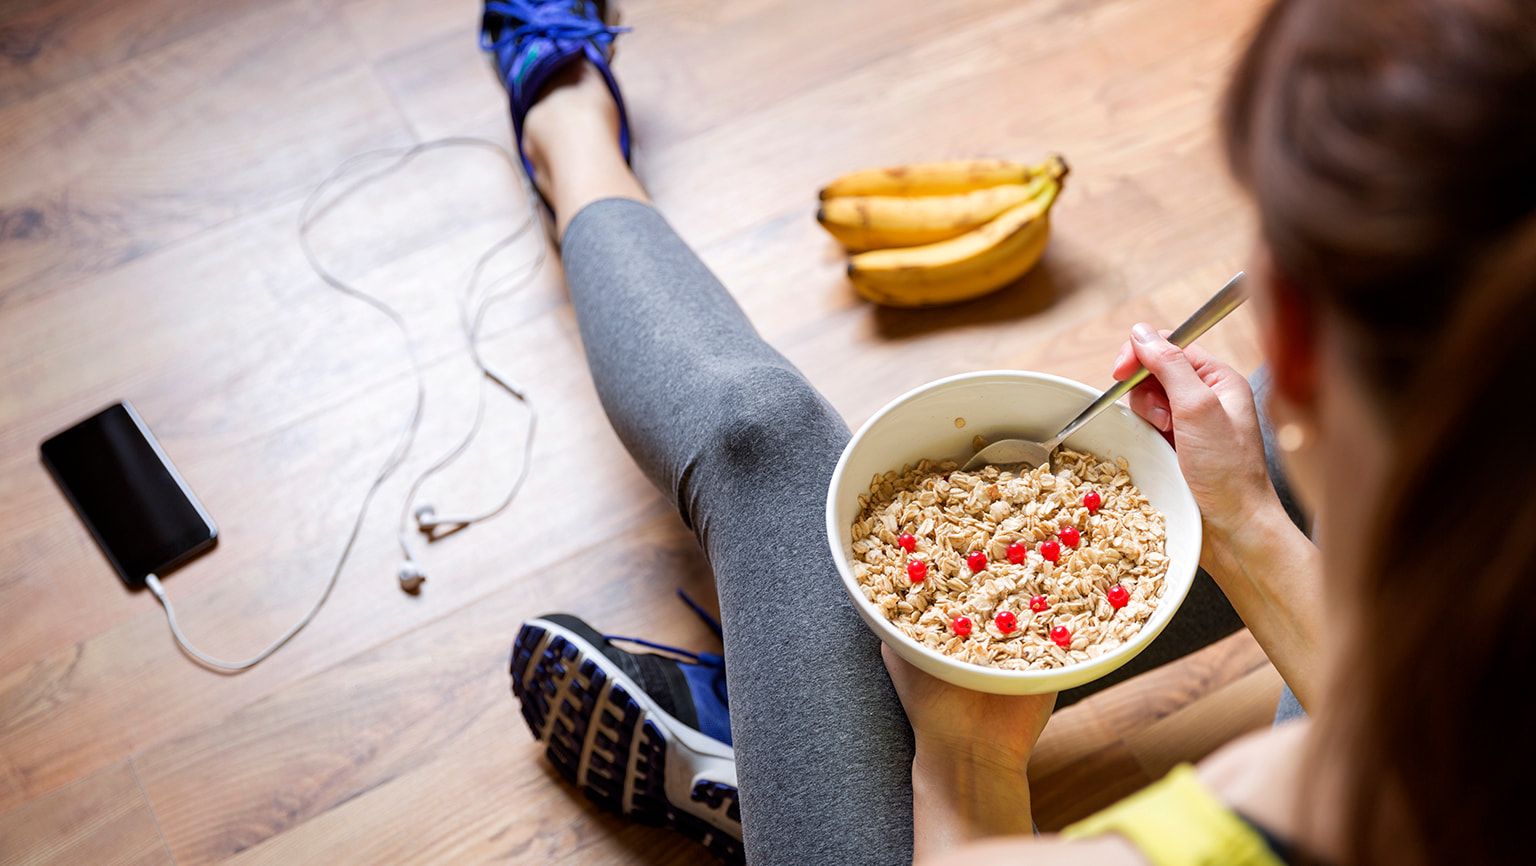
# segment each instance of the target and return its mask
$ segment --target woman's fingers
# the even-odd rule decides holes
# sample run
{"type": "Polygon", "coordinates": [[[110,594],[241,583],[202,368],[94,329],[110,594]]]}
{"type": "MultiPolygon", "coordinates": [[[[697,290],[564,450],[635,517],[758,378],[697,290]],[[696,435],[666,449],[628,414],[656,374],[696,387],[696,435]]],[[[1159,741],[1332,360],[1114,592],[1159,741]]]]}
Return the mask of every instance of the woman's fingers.
{"type": "Polygon", "coordinates": [[[1202,380],[1210,387],[1227,413],[1242,418],[1256,417],[1252,387],[1242,373],[1198,346],[1190,346],[1185,349],[1185,354],[1202,380]]]}
{"type": "Polygon", "coordinates": [[[903,659],[887,645],[882,645],[882,657],[920,747],[926,745],[932,754],[975,755],[974,744],[985,743],[997,749],[997,754],[1028,757],[1054,705],[1055,695],[997,695],[974,691],[946,682],[920,670],[903,659]]]}
{"type": "Polygon", "coordinates": [[[1222,411],[1251,414],[1252,392],[1242,374],[1196,345],[1181,349],[1168,341],[1171,331],[1158,331],[1143,323],[1133,328],[1133,338],[1122,344],[1114,362],[1113,377],[1121,382],[1143,365],[1153,374],[1129,393],[1128,402],[1131,409],[1161,432],[1172,443],[1175,417],[1182,419],[1181,424],[1213,421],[1212,412],[1222,411]]]}
{"type": "Polygon", "coordinates": [[[882,643],[881,647],[882,659],[894,684],[900,693],[907,686],[913,675],[917,673],[916,669],[898,655],[889,645],[882,643]]]}
{"type": "Polygon", "coordinates": [[[1132,328],[1132,348],[1139,362],[1149,370],[1161,386],[1175,415],[1200,414],[1215,401],[1215,396],[1196,370],[1184,350],[1169,342],[1163,335],[1146,323],[1139,323],[1132,328]]]}
{"type": "MultiPolygon", "coordinates": [[[[1156,377],[1149,376],[1129,393],[1127,401],[1133,411],[1167,436],[1172,428],[1172,414],[1167,395],[1156,377]]],[[[1130,340],[1122,344],[1114,362],[1112,376],[1117,381],[1122,381],[1133,375],[1142,365],[1130,340]]]]}
{"type": "Polygon", "coordinates": [[[1129,340],[1126,340],[1121,346],[1115,359],[1112,370],[1112,375],[1115,381],[1122,381],[1130,377],[1140,365],[1129,340]]]}
{"type": "Polygon", "coordinates": [[[1134,412],[1160,431],[1166,433],[1172,429],[1172,417],[1167,395],[1155,379],[1149,378],[1129,393],[1129,405],[1134,412]]]}
{"type": "Polygon", "coordinates": [[[1245,388],[1248,380],[1233,367],[1218,359],[1207,350],[1197,345],[1192,345],[1182,350],[1198,376],[1210,387],[1217,388],[1233,383],[1241,382],[1245,388]]]}

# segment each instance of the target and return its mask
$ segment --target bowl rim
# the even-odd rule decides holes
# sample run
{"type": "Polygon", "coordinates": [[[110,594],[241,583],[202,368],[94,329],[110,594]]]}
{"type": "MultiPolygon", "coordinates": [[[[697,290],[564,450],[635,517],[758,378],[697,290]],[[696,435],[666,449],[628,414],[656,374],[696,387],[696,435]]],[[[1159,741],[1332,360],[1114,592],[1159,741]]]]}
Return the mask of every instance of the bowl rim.
{"type": "MultiPolygon", "coordinates": [[[[975,675],[1022,683],[1057,679],[1086,667],[1095,667],[1119,656],[1127,656],[1122,665],[1138,654],[1159,635],[1186,598],[1195,577],[1183,582],[1176,599],[1168,593],[1168,586],[1152,614],[1135,635],[1108,653],[1063,667],[1040,670],[1008,670],[957,659],[914,640],[884,618],[862,594],[840,543],[842,531],[837,513],[837,493],[850,457],[867,432],[886,416],[909,401],[921,395],[959,384],[989,379],[1049,383],[1080,391],[1091,400],[1101,392],[1081,382],[1054,374],[1027,370],[992,369],[950,375],[915,387],[899,395],[869,417],[850,438],[840,456],[828,485],[825,512],[829,547],[845,590],[856,606],[866,614],[862,619],[883,622],[887,631],[905,646],[943,665],[955,667],[975,675]]],[[[1176,493],[1199,517],[1200,511],[1187,484],[1178,485],[1176,493]]],[[[1177,468],[1177,453],[1166,440],[1158,434],[1154,448],[1166,449],[1177,468]]],[[[1197,545],[1203,542],[1203,525],[1197,520],[1193,528],[1197,545]]],[[[1117,403],[1104,411],[1130,413],[1129,409],[1117,403]]],[[[886,642],[886,635],[872,627],[877,637],[886,642]]],[[[1105,676],[1120,666],[1116,665],[1100,674],[1105,676]]],[[[1132,417],[1144,424],[1148,423],[1132,413],[1132,417]]]]}

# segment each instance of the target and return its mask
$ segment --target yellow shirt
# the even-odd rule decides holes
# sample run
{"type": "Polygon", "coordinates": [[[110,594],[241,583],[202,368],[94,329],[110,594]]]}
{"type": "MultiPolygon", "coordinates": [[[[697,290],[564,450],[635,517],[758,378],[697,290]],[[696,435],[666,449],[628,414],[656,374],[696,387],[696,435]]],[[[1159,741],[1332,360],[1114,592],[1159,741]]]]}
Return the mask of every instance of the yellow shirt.
{"type": "Polygon", "coordinates": [[[1082,838],[1116,831],[1127,838],[1156,866],[1285,866],[1258,831],[1222,803],[1199,781],[1192,766],[1182,763],[1161,780],[1096,814],[1063,829],[1064,838],[1082,838]]]}

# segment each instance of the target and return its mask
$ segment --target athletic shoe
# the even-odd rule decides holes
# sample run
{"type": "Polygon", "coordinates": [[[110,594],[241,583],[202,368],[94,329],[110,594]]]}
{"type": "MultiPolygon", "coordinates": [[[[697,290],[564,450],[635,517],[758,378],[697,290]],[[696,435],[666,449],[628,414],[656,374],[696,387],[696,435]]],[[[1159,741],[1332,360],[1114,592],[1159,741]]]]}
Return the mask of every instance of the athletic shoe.
{"type": "Polygon", "coordinates": [[[513,644],[511,664],[512,692],[521,702],[523,716],[535,738],[546,745],[546,756],[563,777],[603,809],[647,824],[669,826],[702,843],[722,861],[744,863],[734,753],[730,737],[723,662],[719,656],[689,653],[631,638],[606,637],[575,616],[554,613],[525,622],[513,644]],[[690,662],[654,653],[631,653],[614,645],[615,641],[641,644],[692,658],[690,662]]]}
{"type": "Polygon", "coordinates": [[[516,146],[530,180],[533,176],[532,166],[523,150],[523,122],[549,78],[571,63],[584,58],[600,71],[617,105],[620,123],[620,145],[626,161],[630,158],[630,138],[624,101],[607,60],[614,37],[628,29],[605,24],[606,4],[584,0],[486,0],[482,21],[481,47],[492,54],[500,78],[508,92],[516,146]]]}

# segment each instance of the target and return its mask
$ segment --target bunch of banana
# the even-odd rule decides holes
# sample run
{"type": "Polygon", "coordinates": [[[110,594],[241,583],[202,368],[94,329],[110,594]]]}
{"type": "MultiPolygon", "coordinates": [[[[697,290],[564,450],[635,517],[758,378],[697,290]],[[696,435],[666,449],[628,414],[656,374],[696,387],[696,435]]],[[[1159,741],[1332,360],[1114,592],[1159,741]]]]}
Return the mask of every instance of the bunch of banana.
{"type": "Polygon", "coordinates": [[[1064,160],[1055,155],[1034,166],[996,160],[966,160],[860,171],[838,178],[821,191],[822,203],[816,218],[831,234],[853,252],[847,271],[856,289],[866,299],[889,306],[920,307],[964,301],[1005,286],[1031,269],[1040,260],[1049,237],[1049,211],[1069,170],[1064,160]]]}

